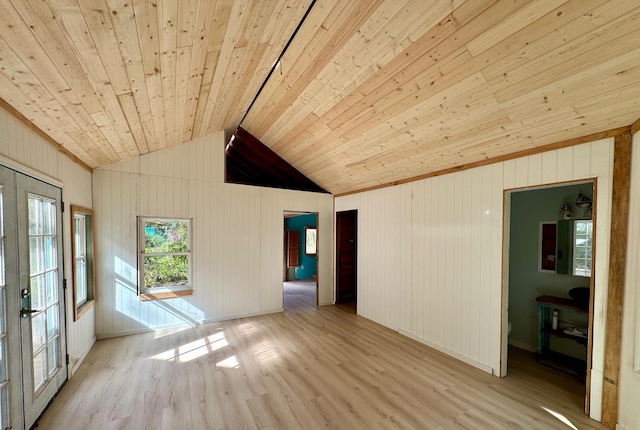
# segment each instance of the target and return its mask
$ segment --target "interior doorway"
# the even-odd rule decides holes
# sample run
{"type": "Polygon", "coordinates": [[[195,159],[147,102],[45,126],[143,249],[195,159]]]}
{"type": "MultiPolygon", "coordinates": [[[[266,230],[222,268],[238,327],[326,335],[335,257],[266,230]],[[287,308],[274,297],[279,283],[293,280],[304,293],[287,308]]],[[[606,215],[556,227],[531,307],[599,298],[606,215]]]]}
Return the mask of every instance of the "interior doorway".
{"type": "Polygon", "coordinates": [[[285,211],[284,217],[283,287],[283,309],[287,311],[317,305],[318,301],[318,260],[319,256],[318,239],[318,214],[314,212],[305,212],[285,211]]]}
{"type": "MultiPolygon", "coordinates": [[[[510,351],[521,358],[524,351],[536,359],[531,366],[546,366],[574,376],[580,383],[575,385],[584,399],[585,411],[589,414],[589,377],[591,365],[593,306],[593,277],[595,265],[595,180],[546,186],[505,192],[504,268],[503,326],[506,330],[503,339],[501,375],[508,375],[510,351]]],[[[519,372],[522,363],[519,359],[519,372]]]]}
{"type": "Polygon", "coordinates": [[[357,227],[358,214],[357,210],[336,212],[336,304],[351,303],[357,308],[357,227]]]}
{"type": "Polygon", "coordinates": [[[61,195],[60,189],[7,168],[0,166],[0,355],[0,428],[28,429],[32,427],[67,379],[65,313],[62,269],[63,261],[61,195]]]}

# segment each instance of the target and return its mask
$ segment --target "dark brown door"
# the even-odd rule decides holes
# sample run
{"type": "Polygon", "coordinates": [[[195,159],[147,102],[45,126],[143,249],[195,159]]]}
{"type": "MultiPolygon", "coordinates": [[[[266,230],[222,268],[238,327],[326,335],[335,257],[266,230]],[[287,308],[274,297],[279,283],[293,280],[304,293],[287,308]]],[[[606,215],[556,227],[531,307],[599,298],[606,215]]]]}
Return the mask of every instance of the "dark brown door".
{"type": "Polygon", "coordinates": [[[336,303],[355,302],[357,297],[357,210],[336,212],[336,243],[337,247],[336,254],[337,259],[336,264],[337,271],[336,276],[336,303]]]}
{"type": "Polygon", "coordinates": [[[299,232],[295,230],[287,230],[287,244],[288,253],[287,251],[288,258],[287,265],[289,267],[297,267],[299,264],[299,232]]]}

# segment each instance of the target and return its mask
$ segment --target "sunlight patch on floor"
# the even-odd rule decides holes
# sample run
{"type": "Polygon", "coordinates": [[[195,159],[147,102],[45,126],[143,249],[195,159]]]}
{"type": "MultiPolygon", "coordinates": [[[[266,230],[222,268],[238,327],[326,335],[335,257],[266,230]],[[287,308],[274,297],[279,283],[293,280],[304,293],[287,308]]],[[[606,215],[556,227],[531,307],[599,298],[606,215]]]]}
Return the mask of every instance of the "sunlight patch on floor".
{"type": "Polygon", "coordinates": [[[542,406],[541,407],[541,408],[553,416],[573,430],[578,430],[578,428],[573,425],[570,420],[563,415],[557,412],[542,406]]]}
{"type": "Polygon", "coordinates": [[[268,341],[263,341],[253,347],[253,351],[256,358],[262,362],[267,362],[279,358],[280,354],[276,350],[268,341]]]}
{"type": "Polygon", "coordinates": [[[240,367],[240,364],[235,354],[232,356],[227,358],[216,363],[216,367],[221,368],[232,369],[236,369],[240,367]]]}
{"type": "Polygon", "coordinates": [[[197,358],[199,358],[216,351],[229,345],[223,330],[219,332],[171,349],[156,355],[149,357],[152,359],[175,362],[188,362],[197,358]]]}

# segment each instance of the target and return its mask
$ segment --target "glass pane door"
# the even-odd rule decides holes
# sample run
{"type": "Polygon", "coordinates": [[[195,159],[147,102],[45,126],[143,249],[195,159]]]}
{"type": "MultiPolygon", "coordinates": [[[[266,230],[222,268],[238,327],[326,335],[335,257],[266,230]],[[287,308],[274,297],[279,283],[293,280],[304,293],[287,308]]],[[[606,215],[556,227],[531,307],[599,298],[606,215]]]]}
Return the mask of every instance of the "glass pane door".
{"type": "Polygon", "coordinates": [[[24,428],[22,402],[22,380],[20,316],[20,305],[17,232],[17,216],[15,186],[15,172],[0,165],[0,429],[12,428],[19,429],[24,428]]]}
{"type": "Polygon", "coordinates": [[[4,252],[5,246],[4,223],[3,196],[4,186],[0,186],[0,428],[10,428],[9,397],[9,390],[10,382],[8,374],[9,370],[7,353],[8,347],[8,331],[6,321],[7,310],[6,306],[7,290],[5,271],[5,263],[4,252]]]}
{"type": "Polygon", "coordinates": [[[28,195],[29,223],[30,286],[31,306],[31,327],[34,393],[38,392],[61,367],[60,344],[58,286],[58,266],[56,244],[57,229],[55,211],[55,201],[34,195],[28,195]]]}
{"type": "Polygon", "coordinates": [[[25,428],[29,428],[33,425],[67,378],[67,369],[64,354],[65,350],[64,309],[61,300],[63,296],[61,271],[62,259],[60,189],[54,187],[21,175],[17,175],[17,192],[18,234],[20,257],[20,282],[22,306],[20,313],[23,363],[22,368],[25,428]]]}

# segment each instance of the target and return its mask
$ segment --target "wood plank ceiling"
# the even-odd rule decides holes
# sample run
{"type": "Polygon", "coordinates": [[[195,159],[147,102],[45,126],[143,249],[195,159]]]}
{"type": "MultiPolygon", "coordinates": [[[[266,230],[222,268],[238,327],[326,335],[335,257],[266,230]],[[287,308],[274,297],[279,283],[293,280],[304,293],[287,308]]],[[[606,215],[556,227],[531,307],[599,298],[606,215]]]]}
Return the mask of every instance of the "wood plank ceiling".
{"type": "Polygon", "coordinates": [[[223,129],[232,130],[241,124],[248,131],[323,188],[337,194],[372,187],[628,125],[640,118],[640,1],[629,0],[318,0],[247,114],[248,108],[313,0],[0,0],[0,98],[90,167],[96,167],[178,144],[223,129]]]}

